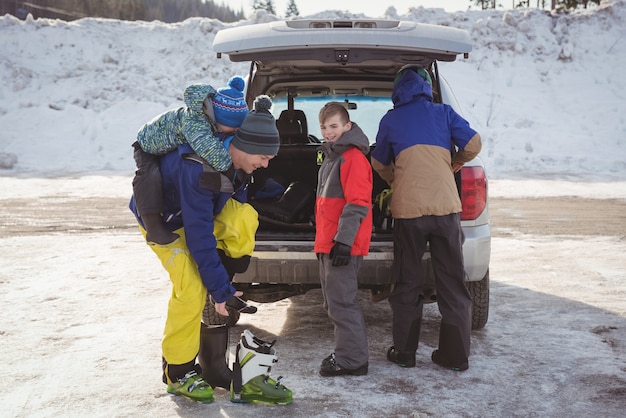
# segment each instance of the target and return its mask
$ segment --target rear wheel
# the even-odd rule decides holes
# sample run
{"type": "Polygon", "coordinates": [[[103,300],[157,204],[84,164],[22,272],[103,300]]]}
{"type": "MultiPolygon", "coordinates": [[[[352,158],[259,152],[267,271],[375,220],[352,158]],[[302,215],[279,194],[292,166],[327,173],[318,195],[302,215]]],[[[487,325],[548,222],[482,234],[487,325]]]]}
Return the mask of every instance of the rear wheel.
{"type": "Polygon", "coordinates": [[[205,306],[203,310],[202,317],[202,321],[207,325],[223,325],[234,326],[238,321],[240,317],[240,312],[229,307],[226,308],[230,316],[226,317],[221,315],[216,312],[214,303],[210,297],[211,296],[207,296],[205,306]]]}
{"type": "Polygon", "coordinates": [[[487,324],[489,309],[489,269],[486,274],[480,281],[473,281],[465,282],[472,298],[472,330],[481,329],[487,324]]]}

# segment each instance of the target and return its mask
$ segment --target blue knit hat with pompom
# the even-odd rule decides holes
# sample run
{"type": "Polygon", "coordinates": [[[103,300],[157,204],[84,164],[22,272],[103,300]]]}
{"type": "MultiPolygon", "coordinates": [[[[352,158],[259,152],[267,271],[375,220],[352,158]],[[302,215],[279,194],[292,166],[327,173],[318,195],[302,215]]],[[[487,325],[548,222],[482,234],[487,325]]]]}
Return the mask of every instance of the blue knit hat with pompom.
{"type": "Polygon", "coordinates": [[[260,95],[255,100],[254,105],[254,109],[247,115],[242,124],[235,134],[232,145],[240,150],[249,154],[264,155],[276,155],[279,149],[280,143],[279,133],[276,126],[276,120],[269,110],[273,104],[269,96],[265,95],[260,95]]]}
{"type": "Polygon", "coordinates": [[[248,108],[244,98],[243,92],[245,85],[244,79],[239,76],[232,76],[228,82],[228,87],[220,88],[212,99],[213,103],[213,109],[216,122],[226,126],[236,128],[240,126],[248,113],[248,108]]]}

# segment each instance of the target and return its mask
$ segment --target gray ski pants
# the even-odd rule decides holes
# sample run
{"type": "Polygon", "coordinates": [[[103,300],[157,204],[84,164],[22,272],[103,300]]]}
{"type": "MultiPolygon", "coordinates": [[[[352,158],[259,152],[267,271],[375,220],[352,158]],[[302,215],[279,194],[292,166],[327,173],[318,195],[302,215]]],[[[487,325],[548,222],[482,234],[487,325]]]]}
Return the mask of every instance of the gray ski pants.
{"type": "Polygon", "coordinates": [[[358,289],[357,276],[363,257],[359,256],[352,256],[350,264],[343,266],[332,266],[332,261],[329,254],[318,254],[321,285],[324,301],[324,306],[334,326],[335,356],[338,364],[343,368],[356,369],[368,363],[368,345],[366,327],[362,311],[357,297],[358,289]]]}

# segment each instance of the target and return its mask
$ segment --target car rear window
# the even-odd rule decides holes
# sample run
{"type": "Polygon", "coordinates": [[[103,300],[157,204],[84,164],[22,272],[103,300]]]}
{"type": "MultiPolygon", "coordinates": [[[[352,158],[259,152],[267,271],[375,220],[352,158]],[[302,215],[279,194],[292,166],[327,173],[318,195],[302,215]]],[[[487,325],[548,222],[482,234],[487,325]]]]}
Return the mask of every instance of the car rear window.
{"type": "MultiPolygon", "coordinates": [[[[379,122],[385,113],[392,108],[391,98],[385,97],[357,96],[340,96],[308,97],[298,96],[295,100],[294,109],[302,110],[306,115],[309,134],[321,139],[322,137],[319,125],[318,115],[321,108],[326,102],[335,101],[346,103],[350,116],[351,120],[357,123],[366,134],[371,144],[375,143],[376,136],[379,122]]],[[[277,97],[273,99],[272,113],[277,119],[282,111],[287,109],[288,102],[286,97],[277,97]]]]}

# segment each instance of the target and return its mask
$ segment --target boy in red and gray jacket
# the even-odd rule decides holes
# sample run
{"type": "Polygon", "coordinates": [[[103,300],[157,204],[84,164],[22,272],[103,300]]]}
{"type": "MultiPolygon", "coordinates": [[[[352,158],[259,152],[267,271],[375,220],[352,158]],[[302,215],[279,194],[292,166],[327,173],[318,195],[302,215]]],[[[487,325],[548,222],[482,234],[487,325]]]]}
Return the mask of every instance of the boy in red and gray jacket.
{"type": "Polygon", "coordinates": [[[372,170],[367,155],[369,151],[369,140],[357,124],[350,121],[348,112],[341,102],[329,102],[321,109],[319,115],[321,133],[326,141],[321,147],[325,157],[318,174],[318,183],[315,209],[316,225],[315,252],[319,261],[321,286],[324,299],[324,306],[334,326],[335,351],[321,362],[320,372],[321,376],[364,375],[368,373],[368,346],[365,322],[357,297],[358,288],[357,275],[364,256],[368,254],[372,230],[372,170]]]}

